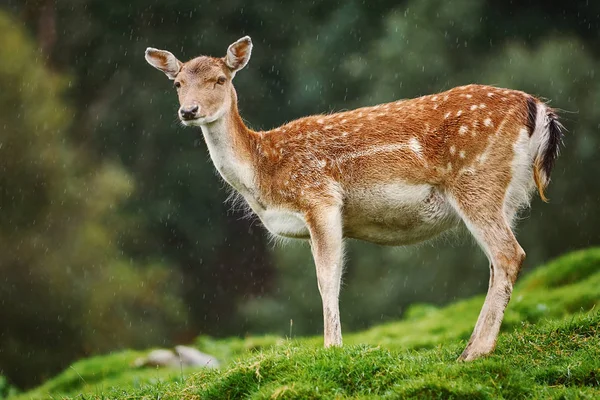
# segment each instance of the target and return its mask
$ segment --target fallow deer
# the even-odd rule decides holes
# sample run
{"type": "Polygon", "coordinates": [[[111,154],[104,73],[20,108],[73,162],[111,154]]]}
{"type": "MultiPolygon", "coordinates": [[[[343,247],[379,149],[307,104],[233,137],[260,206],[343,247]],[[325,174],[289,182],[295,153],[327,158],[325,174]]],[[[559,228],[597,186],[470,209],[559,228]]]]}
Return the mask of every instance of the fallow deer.
{"type": "Polygon", "coordinates": [[[490,261],[490,277],[487,295],[470,340],[459,360],[472,360],[493,351],[507,304],[525,255],[511,230],[517,212],[528,204],[536,187],[542,199],[562,140],[562,127],[555,112],[543,102],[524,92],[480,85],[467,85],[436,94],[337,113],[301,118],[269,131],[255,131],[248,128],[238,113],[236,93],[232,81],[237,72],[247,65],[252,49],[251,38],[246,36],[231,44],[223,58],[201,56],[184,63],[169,52],[152,48],[146,49],[145,60],[173,80],[180,101],[179,118],[184,125],[200,127],[215,166],[225,181],[241,194],[269,232],[277,236],[309,240],[316,268],[324,315],[324,343],[326,347],[342,345],[339,304],[344,238],[354,238],[385,245],[404,245],[422,242],[462,224],[468,228],[490,261]]]}

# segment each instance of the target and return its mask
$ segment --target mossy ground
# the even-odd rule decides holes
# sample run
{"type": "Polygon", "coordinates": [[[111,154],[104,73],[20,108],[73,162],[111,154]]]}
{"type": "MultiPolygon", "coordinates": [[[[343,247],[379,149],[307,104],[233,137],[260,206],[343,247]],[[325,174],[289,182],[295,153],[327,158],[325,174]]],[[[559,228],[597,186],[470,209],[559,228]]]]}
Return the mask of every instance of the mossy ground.
{"type": "Polygon", "coordinates": [[[141,353],[129,351],[79,361],[61,374],[19,398],[130,398],[217,399],[240,398],[264,399],[369,398],[600,398],[600,249],[590,249],[569,254],[535,270],[518,284],[508,309],[496,351],[489,357],[468,364],[455,361],[465,345],[483,302],[482,296],[460,301],[443,308],[422,305],[413,307],[401,321],[378,326],[365,331],[345,335],[344,348],[323,349],[321,337],[292,340],[271,336],[217,340],[202,336],[195,342],[198,348],[219,358],[225,366],[218,370],[180,370],[134,369],[130,365],[141,353]]]}

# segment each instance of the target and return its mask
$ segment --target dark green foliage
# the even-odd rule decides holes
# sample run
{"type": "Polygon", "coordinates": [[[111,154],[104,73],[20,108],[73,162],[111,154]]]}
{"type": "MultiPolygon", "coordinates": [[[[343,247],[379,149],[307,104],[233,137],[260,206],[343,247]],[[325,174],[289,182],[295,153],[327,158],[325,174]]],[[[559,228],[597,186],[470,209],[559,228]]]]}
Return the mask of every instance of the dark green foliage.
{"type": "Polygon", "coordinates": [[[3,399],[8,397],[12,395],[16,395],[18,392],[15,387],[12,386],[4,376],[0,375],[0,399],[3,399]]]}
{"type": "Polygon", "coordinates": [[[32,41],[12,18],[0,11],[0,128],[0,372],[14,383],[22,385],[38,381],[68,365],[70,359],[126,346],[147,346],[160,341],[184,315],[173,277],[165,265],[135,262],[123,256],[118,244],[120,236],[130,223],[114,211],[134,190],[130,177],[115,163],[88,164],[85,153],[69,145],[65,139],[71,113],[62,97],[66,84],[66,78],[48,71],[42,63],[32,41]]]}

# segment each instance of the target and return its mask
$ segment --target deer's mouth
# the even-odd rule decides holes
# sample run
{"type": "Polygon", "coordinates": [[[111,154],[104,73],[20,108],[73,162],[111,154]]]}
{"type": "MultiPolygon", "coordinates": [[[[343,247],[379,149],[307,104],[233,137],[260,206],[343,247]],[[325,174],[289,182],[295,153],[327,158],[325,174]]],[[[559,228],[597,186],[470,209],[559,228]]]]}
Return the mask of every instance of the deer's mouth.
{"type": "Polygon", "coordinates": [[[193,118],[180,118],[181,123],[186,126],[196,125],[199,124],[200,121],[204,119],[203,117],[195,117],[193,118]]]}
{"type": "Polygon", "coordinates": [[[189,122],[205,118],[206,117],[200,116],[195,116],[193,117],[180,117],[180,120],[185,123],[185,122],[189,122]]]}
{"type": "Polygon", "coordinates": [[[213,122],[218,119],[210,116],[196,116],[196,117],[184,119],[180,118],[181,123],[186,126],[199,126],[213,122]]]}

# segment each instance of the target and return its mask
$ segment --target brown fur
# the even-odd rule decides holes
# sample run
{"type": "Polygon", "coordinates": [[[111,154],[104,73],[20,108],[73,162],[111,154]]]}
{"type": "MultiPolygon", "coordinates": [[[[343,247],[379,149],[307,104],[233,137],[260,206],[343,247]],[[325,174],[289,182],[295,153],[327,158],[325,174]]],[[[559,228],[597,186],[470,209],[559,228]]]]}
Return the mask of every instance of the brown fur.
{"type": "MultiPolygon", "coordinates": [[[[513,151],[511,147],[521,127],[525,126],[527,118],[525,105],[529,95],[522,92],[478,85],[469,85],[433,95],[328,115],[317,115],[299,119],[272,130],[263,132],[253,132],[239,124],[237,137],[247,137],[249,142],[245,147],[251,152],[258,174],[261,194],[266,202],[275,202],[305,209],[308,205],[294,204],[308,200],[299,192],[314,191],[315,196],[321,196],[329,181],[339,182],[342,186],[359,185],[369,180],[385,181],[400,178],[409,183],[427,183],[450,189],[460,183],[466,167],[473,166],[476,171],[496,171],[496,182],[506,189],[510,180],[509,174],[513,151]],[[369,154],[370,150],[391,144],[406,145],[404,150],[369,154]],[[422,148],[422,158],[409,149],[411,138],[416,138],[422,148]],[[490,153],[485,161],[480,158],[487,147],[490,153]],[[350,156],[362,152],[365,156],[350,156]]],[[[482,182],[483,188],[487,187],[486,182],[482,182]]]]}

